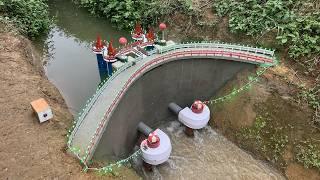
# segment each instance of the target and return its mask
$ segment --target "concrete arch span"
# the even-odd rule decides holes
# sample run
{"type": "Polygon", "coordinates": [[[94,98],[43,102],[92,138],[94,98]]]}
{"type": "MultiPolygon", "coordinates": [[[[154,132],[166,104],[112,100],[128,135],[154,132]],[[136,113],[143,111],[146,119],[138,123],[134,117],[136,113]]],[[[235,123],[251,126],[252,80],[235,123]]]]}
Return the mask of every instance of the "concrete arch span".
{"type": "Polygon", "coordinates": [[[108,121],[108,124],[102,136],[93,156],[94,159],[109,159],[115,157],[125,157],[129,154],[137,140],[137,134],[136,127],[141,120],[147,124],[154,127],[160,122],[173,115],[167,110],[167,105],[173,101],[183,106],[188,106],[194,99],[207,99],[213,96],[223,85],[237,74],[240,70],[254,68],[254,65],[245,63],[221,60],[207,59],[201,59],[186,59],[178,61],[172,61],[158,66],[145,73],[130,86],[125,94],[122,98],[108,121]]]}
{"type": "Polygon", "coordinates": [[[115,72],[101,88],[96,93],[86,106],[77,121],[68,142],[68,146],[80,149],[80,153],[75,154],[86,163],[93,157],[96,159],[108,159],[113,156],[118,157],[124,157],[129,153],[136,139],[136,125],[142,120],[151,126],[171,115],[167,110],[167,106],[169,102],[174,101],[183,106],[188,105],[195,99],[207,99],[211,96],[238,72],[247,68],[253,68],[255,64],[265,64],[273,65],[275,57],[272,52],[256,48],[251,49],[247,47],[224,45],[211,43],[199,44],[198,43],[177,45],[159,50],[158,54],[142,58],[137,58],[134,62],[130,62],[115,72]]]}

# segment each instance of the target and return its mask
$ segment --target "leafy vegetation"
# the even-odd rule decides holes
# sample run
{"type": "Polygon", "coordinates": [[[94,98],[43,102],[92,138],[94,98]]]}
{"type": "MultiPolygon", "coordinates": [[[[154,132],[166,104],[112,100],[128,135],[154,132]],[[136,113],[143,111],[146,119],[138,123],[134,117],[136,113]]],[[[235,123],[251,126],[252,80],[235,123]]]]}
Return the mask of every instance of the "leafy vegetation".
{"type": "MultiPolygon", "coordinates": [[[[320,78],[320,13],[319,9],[320,3],[316,1],[308,0],[304,1],[298,0],[216,0],[213,5],[215,12],[220,16],[229,16],[229,27],[232,33],[244,33],[247,35],[255,37],[260,37],[267,33],[273,34],[276,42],[280,45],[288,48],[288,53],[291,58],[295,60],[304,67],[305,72],[312,76],[316,77],[316,84],[320,83],[319,76],[320,78]]],[[[319,113],[320,109],[319,104],[320,104],[319,85],[317,85],[312,88],[303,90],[300,94],[299,97],[308,103],[314,110],[314,122],[320,123],[319,113]]]]}
{"type": "Polygon", "coordinates": [[[288,23],[286,23],[279,25],[280,32],[277,37],[281,44],[285,44],[289,45],[289,55],[294,58],[300,57],[306,55],[309,57],[313,54],[320,54],[320,11],[318,12],[314,12],[306,14],[302,16],[293,14],[288,23]]]}
{"type": "Polygon", "coordinates": [[[193,13],[192,0],[170,0],[162,1],[158,0],[154,1],[150,0],[125,0],[121,1],[115,0],[74,0],[74,2],[83,7],[87,8],[91,13],[95,15],[109,18],[112,22],[117,24],[118,27],[125,28],[132,28],[134,24],[138,21],[140,21],[146,24],[154,24],[158,21],[161,16],[171,14],[176,11],[183,11],[189,13],[193,13]]]}
{"type": "Polygon", "coordinates": [[[16,0],[0,0],[0,12],[1,19],[14,23],[17,28],[18,28],[20,32],[30,37],[34,37],[48,30],[51,23],[48,11],[48,7],[45,0],[20,0],[22,1],[16,0]]]}
{"type": "Polygon", "coordinates": [[[288,143],[288,137],[283,131],[284,128],[276,124],[272,124],[272,122],[267,112],[264,116],[257,116],[253,126],[244,128],[241,130],[238,137],[245,146],[250,146],[265,156],[265,158],[273,162],[282,161],[281,159],[287,143],[288,143]],[[245,144],[248,142],[250,144],[245,144]]]}
{"type": "Polygon", "coordinates": [[[318,146],[316,145],[315,145],[309,141],[306,141],[302,142],[296,146],[296,153],[295,157],[297,161],[303,164],[304,164],[304,166],[308,168],[311,167],[319,168],[320,170],[320,151],[318,146]]]}
{"type": "Polygon", "coordinates": [[[299,93],[298,97],[303,100],[303,101],[308,103],[309,106],[313,109],[314,109],[313,122],[317,125],[319,126],[320,124],[320,85],[318,82],[314,87],[309,89],[305,88],[304,87],[301,93],[299,93]]]}
{"type": "Polygon", "coordinates": [[[316,8],[313,2],[309,1],[288,0],[266,0],[268,1],[260,0],[216,0],[213,6],[218,15],[222,16],[229,15],[229,27],[232,32],[237,32],[246,33],[247,35],[254,36],[268,32],[276,32],[276,38],[280,44],[287,45],[289,48],[289,55],[293,58],[297,58],[303,56],[320,55],[320,14],[319,9],[316,8]]]}
{"type": "Polygon", "coordinates": [[[148,2],[143,0],[131,1],[133,0],[116,1],[118,0],[75,0],[76,3],[83,7],[84,7],[88,8],[91,13],[95,15],[104,16],[108,18],[119,26],[121,27],[132,26],[135,21],[140,19],[142,18],[143,10],[147,8],[148,2]]]}

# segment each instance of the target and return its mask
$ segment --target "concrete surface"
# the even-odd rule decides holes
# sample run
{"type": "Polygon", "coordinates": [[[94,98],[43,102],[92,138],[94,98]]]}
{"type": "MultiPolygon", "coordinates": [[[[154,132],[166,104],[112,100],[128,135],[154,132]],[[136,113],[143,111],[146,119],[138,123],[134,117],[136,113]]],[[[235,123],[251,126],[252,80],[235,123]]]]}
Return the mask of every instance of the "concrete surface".
{"type": "Polygon", "coordinates": [[[155,128],[158,123],[173,115],[168,109],[169,102],[175,102],[183,107],[188,106],[196,99],[205,100],[213,96],[223,85],[240,71],[244,69],[254,68],[254,65],[240,62],[211,59],[185,59],[187,60],[172,61],[159,66],[145,74],[134,82],[120,101],[109,120],[106,128],[95,151],[93,158],[100,160],[107,160],[121,158],[127,156],[132,150],[137,140],[137,125],[141,120],[148,125],[155,128]]]}

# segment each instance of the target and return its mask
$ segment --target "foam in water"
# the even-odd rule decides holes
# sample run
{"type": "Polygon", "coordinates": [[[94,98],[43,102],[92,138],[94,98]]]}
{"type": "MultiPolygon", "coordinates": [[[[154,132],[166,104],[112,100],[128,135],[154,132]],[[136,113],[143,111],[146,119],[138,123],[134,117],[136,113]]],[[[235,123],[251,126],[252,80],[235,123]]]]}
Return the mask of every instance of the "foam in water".
{"type": "Polygon", "coordinates": [[[159,166],[153,168],[153,172],[146,172],[142,167],[142,160],[140,159],[135,161],[133,167],[146,179],[152,179],[156,180],[161,179],[209,179],[245,179],[261,179],[265,180],[272,179],[285,179],[282,175],[262,162],[254,159],[254,158],[217,133],[210,126],[206,126],[203,130],[197,130],[193,133],[196,135],[192,138],[188,137],[184,134],[184,127],[179,121],[172,121],[159,126],[171,139],[173,149],[169,161],[159,166]]]}

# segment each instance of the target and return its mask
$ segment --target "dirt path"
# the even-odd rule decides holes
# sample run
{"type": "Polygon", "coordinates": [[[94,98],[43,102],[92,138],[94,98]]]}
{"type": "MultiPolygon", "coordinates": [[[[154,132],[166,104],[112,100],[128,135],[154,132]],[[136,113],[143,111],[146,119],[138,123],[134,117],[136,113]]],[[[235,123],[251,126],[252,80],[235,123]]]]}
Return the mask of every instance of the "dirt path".
{"type": "MultiPolygon", "coordinates": [[[[113,179],[113,177],[101,177],[92,173],[86,174],[81,172],[81,167],[79,163],[76,159],[65,153],[66,139],[67,130],[71,123],[73,118],[67,109],[63,99],[56,88],[32,65],[35,59],[30,42],[24,38],[10,33],[0,33],[0,126],[0,179],[103,179],[113,179]],[[54,119],[41,125],[38,121],[30,106],[30,102],[41,97],[45,98],[53,109],[54,119]]],[[[128,172],[122,173],[122,178],[130,177],[130,179],[138,177],[127,169],[128,172]]]]}

